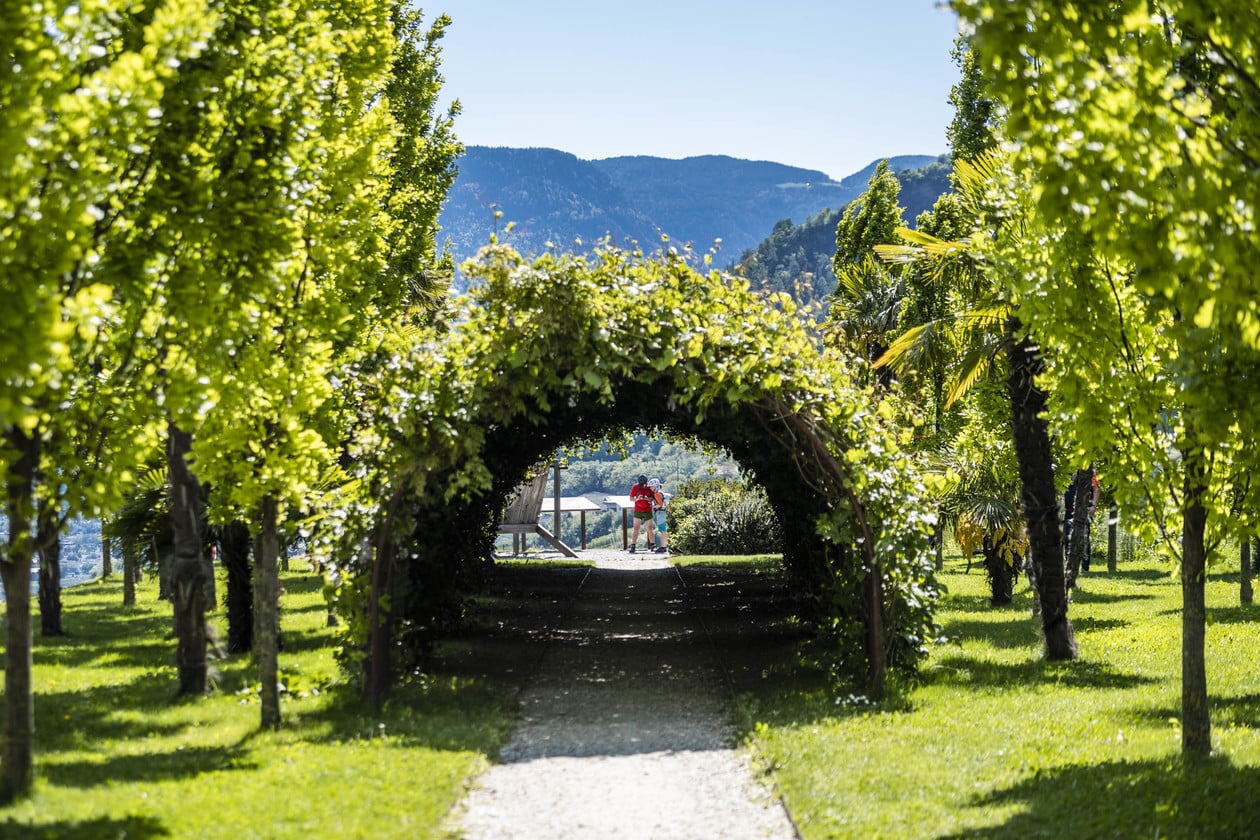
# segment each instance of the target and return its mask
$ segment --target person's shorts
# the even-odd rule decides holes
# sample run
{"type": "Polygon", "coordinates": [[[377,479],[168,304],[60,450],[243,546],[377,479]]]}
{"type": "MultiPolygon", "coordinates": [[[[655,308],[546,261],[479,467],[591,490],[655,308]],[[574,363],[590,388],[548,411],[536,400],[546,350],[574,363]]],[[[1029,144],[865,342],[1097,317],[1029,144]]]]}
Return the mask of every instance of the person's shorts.
{"type": "Polygon", "coordinates": [[[668,530],[666,515],[662,510],[656,514],[655,521],[656,529],[659,531],[664,532],[668,530]]]}
{"type": "Polygon", "coordinates": [[[634,511],[632,516],[636,519],[645,521],[654,519],[651,511],[634,511]]]}

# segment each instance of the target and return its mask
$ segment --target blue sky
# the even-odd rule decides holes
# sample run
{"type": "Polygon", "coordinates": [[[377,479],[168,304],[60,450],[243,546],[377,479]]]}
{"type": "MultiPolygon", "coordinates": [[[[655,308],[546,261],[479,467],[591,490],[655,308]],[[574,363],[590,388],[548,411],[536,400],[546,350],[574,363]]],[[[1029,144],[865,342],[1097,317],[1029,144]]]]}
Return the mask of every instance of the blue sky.
{"type": "Polygon", "coordinates": [[[617,0],[418,0],[428,20],[445,11],[454,20],[442,43],[446,98],[459,98],[463,107],[455,132],[468,145],[557,148],[587,159],[637,154],[677,158],[711,153],[817,169],[838,180],[882,157],[905,154],[940,154],[948,151],[944,132],[953,114],[946,98],[959,73],[949,54],[957,29],[955,15],[932,0],[617,0]]]}

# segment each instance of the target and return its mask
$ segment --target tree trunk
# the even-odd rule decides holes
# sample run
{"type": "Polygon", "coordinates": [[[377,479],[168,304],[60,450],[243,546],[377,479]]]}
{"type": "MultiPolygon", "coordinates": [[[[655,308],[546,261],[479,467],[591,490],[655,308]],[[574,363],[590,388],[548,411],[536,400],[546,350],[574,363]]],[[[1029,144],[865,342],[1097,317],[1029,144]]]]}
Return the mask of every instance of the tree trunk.
{"type": "Polygon", "coordinates": [[[869,612],[866,649],[869,666],[869,677],[868,690],[872,698],[881,698],[884,692],[886,669],[883,612],[884,597],[882,582],[882,568],[867,555],[868,569],[868,607],[869,612]]]}
{"type": "Polygon", "coordinates": [[[40,611],[41,637],[56,637],[64,635],[62,623],[61,574],[61,543],[56,505],[45,500],[38,503],[36,542],[40,565],[38,588],[38,599],[40,611]]]}
{"type": "MultiPolygon", "coordinates": [[[[1182,622],[1182,753],[1188,755],[1205,756],[1211,753],[1211,733],[1205,663],[1205,637],[1206,619],[1205,596],[1206,552],[1205,546],[1206,514],[1203,498],[1207,492],[1202,450],[1186,450],[1183,454],[1185,508],[1183,512],[1182,557],[1181,581],[1183,598],[1182,622]]],[[[1192,439],[1190,424],[1186,423],[1186,439],[1192,439]]]]}
{"type": "Polygon", "coordinates": [[[255,545],[255,565],[253,578],[254,607],[253,652],[259,670],[261,714],[260,728],[274,730],[280,728],[280,715],[278,685],[279,570],[278,566],[277,503],[273,497],[268,496],[262,500],[261,519],[255,545]]]}
{"type": "Polygon", "coordinates": [[[140,570],[139,554],[136,546],[123,542],[123,606],[134,606],[136,602],[136,586],[140,570]]]}
{"type": "Polygon", "coordinates": [[[943,546],[945,533],[944,528],[940,523],[945,520],[943,509],[938,509],[938,523],[934,530],[933,538],[935,557],[935,570],[940,573],[944,568],[944,551],[943,546]]]}
{"type": "Polygon", "coordinates": [[[170,581],[177,646],[176,658],[179,696],[204,694],[208,687],[206,605],[205,596],[207,589],[198,511],[199,483],[187,466],[186,457],[191,449],[192,435],[183,431],[172,421],[168,425],[168,467],[170,478],[170,514],[174,538],[174,546],[170,563],[170,581]]]}
{"type": "Polygon", "coordinates": [[[1086,555],[1089,550],[1089,500],[1092,496],[1092,472],[1088,470],[1077,470],[1073,477],[1075,503],[1071,519],[1065,585],[1069,589],[1075,587],[1080,571],[1086,563],[1086,555]]]}
{"type": "Polygon", "coordinates": [[[1022,328],[1018,318],[1013,315],[1008,318],[1006,344],[1009,364],[1008,387],[1012,408],[1012,432],[1021,481],[1021,497],[1029,534],[1031,559],[1041,607],[1041,623],[1048,660],[1073,660],[1079,655],[1073,629],[1067,614],[1068,605],[1063,565],[1057,492],[1054,484],[1051,446],[1044,415],[1047,406],[1045,393],[1036,385],[1035,378],[1042,364],[1030,339],[1017,337],[1022,328]]]}
{"type": "Polygon", "coordinates": [[[105,580],[112,576],[113,571],[112,566],[111,547],[108,538],[102,536],[102,579],[105,580]]]}
{"type": "Polygon", "coordinates": [[[254,595],[250,564],[250,529],[244,522],[236,521],[222,528],[220,543],[221,560],[226,573],[226,590],[224,603],[228,626],[227,649],[229,653],[245,653],[253,649],[254,618],[253,601],[254,595]]]}
{"type": "Polygon", "coordinates": [[[1033,617],[1040,617],[1041,613],[1040,592],[1036,577],[1036,572],[1030,557],[1026,558],[1025,567],[1031,589],[1032,599],[1031,613],[1033,617]]]}
{"type": "MultiPolygon", "coordinates": [[[[1241,541],[1240,556],[1240,604],[1246,606],[1253,604],[1252,564],[1251,559],[1252,555],[1250,537],[1241,541]]],[[[1259,548],[1260,543],[1256,543],[1259,548]]]]}
{"type": "Polygon", "coordinates": [[[1107,568],[1109,574],[1115,574],[1117,569],[1118,518],[1119,520],[1118,506],[1112,505],[1109,510],[1107,536],[1108,534],[1107,557],[1107,568]]]}
{"type": "Polygon", "coordinates": [[[1013,588],[1015,573],[1015,564],[1007,562],[1003,549],[1005,540],[1000,541],[991,534],[986,533],[983,542],[983,556],[991,594],[990,605],[997,607],[1010,605],[1013,599],[1013,588]]]}
{"type": "Polygon", "coordinates": [[[32,649],[33,645],[30,590],[31,565],[34,558],[34,545],[30,536],[35,517],[33,502],[34,480],[38,464],[40,447],[38,439],[11,428],[6,433],[7,442],[19,455],[10,464],[6,478],[8,503],[7,508],[9,531],[7,551],[0,561],[0,576],[5,590],[5,664],[3,742],[0,746],[0,804],[9,804],[30,794],[33,783],[33,747],[34,725],[32,682],[32,649]]]}
{"type": "Polygon", "coordinates": [[[169,601],[173,600],[172,585],[171,557],[169,551],[155,549],[154,555],[158,566],[158,600],[169,601]]]}
{"type": "Polygon", "coordinates": [[[374,560],[372,565],[368,612],[368,643],[365,686],[368,701],[378,710],[382,707],[391,677],[389,656],[392,637],[392,613],[388,606],[392,575],[393,535],[393,521],[402,498],[400,492],[395,492],[391,499],[383,520],[378,526],[374,560]]]}

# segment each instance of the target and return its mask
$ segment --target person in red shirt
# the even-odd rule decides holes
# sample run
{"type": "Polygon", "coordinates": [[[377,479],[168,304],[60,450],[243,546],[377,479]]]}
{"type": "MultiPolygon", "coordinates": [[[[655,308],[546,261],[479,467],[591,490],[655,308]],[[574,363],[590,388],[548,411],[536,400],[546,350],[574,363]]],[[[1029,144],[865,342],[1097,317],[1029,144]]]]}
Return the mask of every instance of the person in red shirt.
{"type": "Polygon", "coordinates": [[[633,517],[634,521],[632,535],[630,540],[629,553],[636,553],[637,542],[641,526],[646,525],[647,550],[651,551],[655,545],[654,510],[655,492],[648,484],[648,479],[646,475],[639,475],[629,494],[633,505],[633,517]]]}

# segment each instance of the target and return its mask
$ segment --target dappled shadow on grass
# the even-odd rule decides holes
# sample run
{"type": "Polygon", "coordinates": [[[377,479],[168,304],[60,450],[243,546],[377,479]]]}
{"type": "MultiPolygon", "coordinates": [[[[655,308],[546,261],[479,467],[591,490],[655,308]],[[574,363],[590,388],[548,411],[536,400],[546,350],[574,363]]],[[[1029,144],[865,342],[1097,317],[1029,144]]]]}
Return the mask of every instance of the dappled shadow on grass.
{"type": "Polygon", "coordinates": [[[41,764],[40,771],[51,783],[60,786],[86,789],[95,787],[107,781],[118,784],[166,782],[192,778],[208,772],[227,770],[257,770],[258,764],[251,760],[241,760],[244,753],[240,747],[222,746],[195,746],[162,752],[147,751],[136,755],[117,755],[101,761],[49,761],[41,764]]]}
{"type": "Polygon", "coordinates": [[[1039,644],[1038,628],[1025,611],[1004,610],[999,613],[995,611],[991,618],[980,619],[966,618],[952,618],[944,620],[941,625],[945,637],[952,640],[978,640],[986,642],[997,648],[1009,649],[1036,648],[1039,644]]]}
{"type": "Polygon", "coordinates": [[[1012,614],[1019,612],[1027,613],[1023,600],[1018,595],[1016,601],[1009,605],[1001,606],[993,606],[990,595],[963,595],[951,594],[946,596],[942,602],[941,607],[947,610],[968,613],[995,614],[1003,615],[1008,613],[1012,614]]]}
{"type": "Polygon", "coordinates": [[[89,640],[81,645],[63,636],[56,645],[37,644],[32,655],[36,665],[47,664],[61,666],[74,669],[115,667],[128,669],[157,667],[172,664],[174,660],[175,641],[165,639],[152,642],[150,636],[140,635],[147,641],[104,646],[89,640]]]}
{"type": "Polygon", "coordinates": [[[128,838],[132,840],[143,840],[147,838],[170,837],[171,833],[160,820],[147,816],[133,815],[119,818],[104,817],[82,821],[68,820],[42,821],[36,825],[25,824],[10,819],[0,823],[0,837],[12,838],[27,837],[54,838],[58,840],[99,840],[103,838],[128,838]]]}
{"type": "Polygon", "coordinates": [[[1037,772],[1011,786],[978,798],[971,806],[982,811],[1012,804],[1021,809],[999,825],[969,829],[947,837],[986,838],[1010,838],[1014,840],[1043,836],[1093,838],[1232,838],[1254,837],[1260,813],[1254,794],[1260,784],[1260,768],[1234,766],[1225,758],[1196,761],[1167,760],[1134,762],[1112,762],[1037,772]]]}
{"type": "Polygon", "coordinates": [[[1248,606],[1214,607],[1207,607],[1206,614],[1208,624],[1235,624],[1260,622],[1260,605],[1253,604],[1248,606]]]}
{"type": "Polygon", "coordinates": [[[325,583],[323,577],[312,573],[284,577],[283,584],[285,595],[281,599],[281,612],[292,614],[313,613],[327,613],[328,606],[322,595],[325,583]],[[321,596],[313,599],[311,603],[299,607],[291,606],[288,596],[315,596],[321,596]]]}
{"type": "Polygon", "coordinates": [[[279,650],[281,654],[294,654],[325,649],[330,645],[328,629],[300,630],[287,628],[282,631],[279,650]]]}
{"type": "Polygon", "coordinates": [[[1159,681],[1136,674],[1123,673],[1106,663],[1078,660],[1071,662],[1049,662],[1038,657],[1018,662],[995,662],[984,658],[957,653],[931,657],[924,671],[924,679],[932,684],[964,686],[975,689],[993,689],[1005,691],[1014,686],[1050,685],[1068,687],[1104,689],[1126,689],[1159,681]]]}
{"type": "MultiPolygon", "coordinates": [[[[1088,581],[1070,590],[1069,597],[1071,604],[1109,604],[1126,603],[1143,600],[1153,600],[1156,596],[1148,594],[1139,594],[1128,591],[1122,593],[1102,592],[1090,591],[1088,581]]],[[[1068,614],[1071,618],[1071,610],[1068,614]]]]}
{"type": "Polygon", "coordinates": [[[185,727],[157,723],[150,717],[127,719],[118,712],[169,707],[175,700],[175,685],[170,674],[149,673],[125,683],[97,687],[90,691],[40,692],[35,697],[35,728],[41,750],[75,749],[83,746],[79,743],[84,732],[101,741],[138,740],[150,735],[166,736],[180,731],[185,727]]]}
{"type": "Polygon", "coordinates": [[[386,735],[399,746],[424,748],[439,751],[474,752],[488,756],[494,754],[505,741],[515,720],[511,698],[505,697],[498,686],[480,680],[415,676],[392,689],[383,709],[377,712],[359,694],[356,687],[338,687],[327,703],[315,710],[286,718],[285,728],[309,743],[337,744],[372,740],[386,735]]]}
{"type": "Polygon", "coordinates": [[[1105,619],[1086,616],[1074,616],[1070,618],[1074,629],[1078,632],[1098,632],[1118,629],[1131,626],[1132,622],[1121,619],[1105,619]]]}
{"type": "MultiPolygon", "coordinates": [[[[1210,700],[1211,714],[1216,726],[1229,724],[1254,730],[1260,729],[1260,694],[1254,693],[1240,696],[1215,698],[1210,700]]],[[[1257,818],[1260,824],[1260,813],[1257,818]]]]}
{"type": "Polygon", "coordinates": [[[1103,571],[1096,572],[1092,574],[1103,575],[1109,579],[1119,580],[1142,583],[1167,583],[1173,576],[1171,569],[1167,570],[1156,568],[1127,568],[1120,566],[1115,573],[1103,571]]]}
{"type": "Polygon", "coordinates": [[[170,663],[173,659],[174,643],[171,639],[172,617],[116,606],[90,605],[86,607],[76,606],[63,612],[63,624],[67,635],[49,637],[37,636],[33,639],[32,657],[36,665],[47,663],[75,668],[99,666],[103,659],[122,666],[144,667],[170,663]]]}
{"type": "MultiPolygon", "coordinates": [[[[1260,694],[1253,693],[1232,697],[1209,696],[1209,713],[1213,727],[1217,728],[1231,724],[1242,728],[1253,729],[1260,729],[1260,694]]],[[[1142,724],[1180,721],[1183,713],[1180,707],[1166,706],[1153,706],[1130,710],[1130,718],[1142,724]]],[[[1256,818],[1260,823],[1260,810],[1256,818]]]]}

